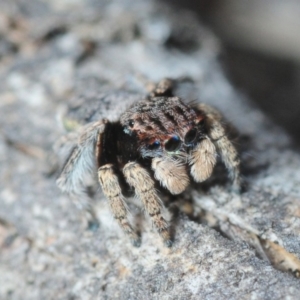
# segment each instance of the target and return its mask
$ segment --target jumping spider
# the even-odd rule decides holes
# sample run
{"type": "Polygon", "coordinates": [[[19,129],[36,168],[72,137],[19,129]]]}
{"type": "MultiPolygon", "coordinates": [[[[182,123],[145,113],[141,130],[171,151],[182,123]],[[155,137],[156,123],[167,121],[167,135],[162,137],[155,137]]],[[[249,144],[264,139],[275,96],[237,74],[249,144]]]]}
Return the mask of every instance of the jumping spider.
{"type": "Polygon", "coordinates": [[[64,191],[82,197],[86,197],[87,178],[95,178],[96,173],[103,191],[109,202],[114,217],[136,247],[140,245],[140,238],[128,219],[128,212],[121,182],[125,182],[134,190],[136,195],[142,202],[146,211],[158,232],[167,246],[172,246],[172,240],[170,235],[169,224],[162,213],[164,206],[155,188],[155,179],[172,194],[182,193],[189,185],[191,179],[197,182],[202,182],[210,177],[217,160],[217,152],[225,165],[233,182],[233,186],[238,189],[240,185],[239,158],[235,148],[228,138],[225,129],[222,124],[221,114],[213,108],[205,104],[187,105],[179,98],[174,96],[172,92],[172,81],[166,79],[159,83],[148,97],[134,104],[125,111],[117,122],[111,122],[105,119],[89,123],[81,128],[77,133],[70,133],[64,143],[69,152],[69,156],[57,181],[58,186],[64,191]]]}

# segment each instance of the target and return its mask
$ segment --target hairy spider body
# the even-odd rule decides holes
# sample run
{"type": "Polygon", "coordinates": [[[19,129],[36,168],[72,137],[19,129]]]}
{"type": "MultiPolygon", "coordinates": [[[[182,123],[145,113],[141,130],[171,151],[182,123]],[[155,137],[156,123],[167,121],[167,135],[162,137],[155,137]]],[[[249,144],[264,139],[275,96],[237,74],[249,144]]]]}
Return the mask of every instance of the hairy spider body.
{"type": "MultiPolygon", "coordinates": [[[[68,143],[65,139],[61,146],[66,148],[70,154],[57,181],[59,187],[63,190],[82,198],[86,199],[85,186],[98,175],[98,180],[109,202],[113,215],[123,230],[137,247],[140,243],[140,238],[128,219],[128,211],[124,194],[124,186],[129,186],[134,189],[136,195],[141,201],[154,226],[168,246],[172,244],[169,228],[169,224],[163,214],[164,206],[155,188],[155,179],[172,194],[178,194],[184,191],[189,185],[191,179],[201,183],[211,176],[219,154],[228,170],[235,187],[239,188],[239,159],[236,149],[227,137],[226,132],[221,122],[221,115],[214,109],[204,104],[191,106],[186,104],[179,98],[172,96],[169,79],[161,82],[147,99],[136,102],[121,115],[119,121],[111,122],[105,119],[87,124],[78,130],[77,134],[71,133],[68,143]]],[[[89,203],[84,201],[86,208],[94,215],[89,203]]]]}

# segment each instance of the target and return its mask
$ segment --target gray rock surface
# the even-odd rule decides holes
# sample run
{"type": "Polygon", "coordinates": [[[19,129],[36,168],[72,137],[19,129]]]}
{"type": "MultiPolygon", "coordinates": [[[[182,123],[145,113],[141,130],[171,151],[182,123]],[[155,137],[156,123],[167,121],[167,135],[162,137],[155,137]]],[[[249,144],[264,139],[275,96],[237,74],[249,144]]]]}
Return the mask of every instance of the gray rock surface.
{"type": "MultiPolygon", "coordinates": [[[[300,291],[299,273],[300,267],[300,158],[287,135],[267,118],[226,80],[218,60],[220,49],[217,39],[195,19],[193,15],[149,0],[81,1],[0,1],[0,3],[0,181],[0,299],[299,299],[300,291]],[[94,198],[101,226],[95,232],[87,230],[83,212],[78,211],[67,195],[61,194],[55,184],[55,178],[47,174],[47,155],[53,144],[64,132],[59,120],[68,106],[73,106],[84,99],[101,98],[102,108],[94,117],[115,119],[133,101],[146,93],[145,83],[160,81],[163,77],[182,78],[176,92],[188,101],[199,101],[217,106],[239,131],[240,136],[236,143],[240,148],[243,165],[243,174],[249,188],[241,195],[231,194],[222,165],[216,168],[213,178],[201,186],[194,186],[174,203],[187,212],[174,216],[175,232],[174,246],[170,249],[165,248],[148,221],[144,219],[137,206],[132,204],[133,213],[142,220],[142,247],[134,248],[116,225],[101,191],[94,198]],[[181,205],[193,199],[192,209],[181,205]]],[[[82,119],[91,112],[84,102],[81,110],[76,112],[76,118],[82,119]]]]}

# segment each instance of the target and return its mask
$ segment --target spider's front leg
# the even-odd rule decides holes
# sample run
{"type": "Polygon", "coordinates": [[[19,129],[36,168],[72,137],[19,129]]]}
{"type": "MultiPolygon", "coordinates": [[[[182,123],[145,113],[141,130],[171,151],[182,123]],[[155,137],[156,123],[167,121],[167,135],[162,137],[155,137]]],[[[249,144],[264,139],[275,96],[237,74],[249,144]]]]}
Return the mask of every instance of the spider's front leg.
{"type": "Polygon", "coordinates": [[[104,193],[109,201],[110,207],[114,217],[118,222],[123,231],[128,235],[132,242],[134,246],[139,247],[141,243],[140,238],[133,228],[129,222],[128,217],[128,209],[127,209],[124,197],[122,193],[117,174],[116,173],[112,164],[106,164],[98,169],[98,178],[104,193]]]}
{"type": "MultiPolygon", "coordinates": [[[[209,145],[207,143],[206,148],[211,148],[210,152],[215,154],[215,148],[216,148],[229,173],[229,175],[233,182],[233,190],[239,192],[241,188],[240,169],[240,160],[236,149],[228,137],[225,129],[221,122],[222,118],[219,112],[215,109],[205,104],[200,104],[197,108],[205,114],[205,123],[208,137],[209,145]]],[[[199,145],[199,149],[203,149],[203,140],[199,145]]]]}
{"type": "Polygon", "coordinates": [[[148,173],[139,163],[135,162],[128,162],[123,169],[124,176],[130,186],[134,187],[136,194],[142,201],[144,205],[146,211],[150,217],[154,225],[167,246],[170,247],[172,244],[171,238],[169,230],[169,224],[167,220],[163,217],[162,212],[163,208],[163,204],[161,200],[158,196],[155,190],[154,182],[148,173]]]}

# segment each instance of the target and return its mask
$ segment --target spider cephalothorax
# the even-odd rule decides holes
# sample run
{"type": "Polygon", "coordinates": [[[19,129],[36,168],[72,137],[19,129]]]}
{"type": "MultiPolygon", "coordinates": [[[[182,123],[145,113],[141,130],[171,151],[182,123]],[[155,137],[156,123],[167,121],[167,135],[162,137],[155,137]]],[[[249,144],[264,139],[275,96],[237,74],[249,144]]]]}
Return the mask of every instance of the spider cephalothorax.
{"type": "Polygon", "coordinates": [[[139,142],[139,150],[143,157],[155,157],[173,153],[177,154],[180,152],[186,153],[188,147],[191,147],[200,139],[204,129],[203,125],[204,115],[200,112],[185,104],[177,97],[153,97],[148,100],[141,101],[134,105],[121,115],[120,122],[124,128],[125,132],[130,135],[135,135],[139,142]]]}
{"type": "Polygon", "coordinates": [[[214,109],[204,104],[192,105],[187,105],[179,98],[173,96],[170,87],[170,81],[166,80],[161,82],[149,97],[134,104],[125,111],[117,122],[111,122],[106,119],[90,123],[84,126],[76,133],[68,134],[72,137],[64,145],[70,153],[57,182],[60,188],[79,197],[85,197],[85,186],[97,175],[100,184],[109,202],[113,215],[123,229],[130,237],[135,245],[140,245],[140,238],[128,220],[126,202],[120,182],[125,180],[142,202],[154,225],[168,246],[172,245],[169,229],[169,225],[162,213],[164,206],[155,188],[155,179],[172,194],[179,194],[187,188],[191,179],[199,183],[210,177],[216,162],[218,152],[226,166],[236,188],[240,186],[239,177],[239,160],[236,149],[227,137],[226,132],[221,122],[221,115],[214,109]]]}

